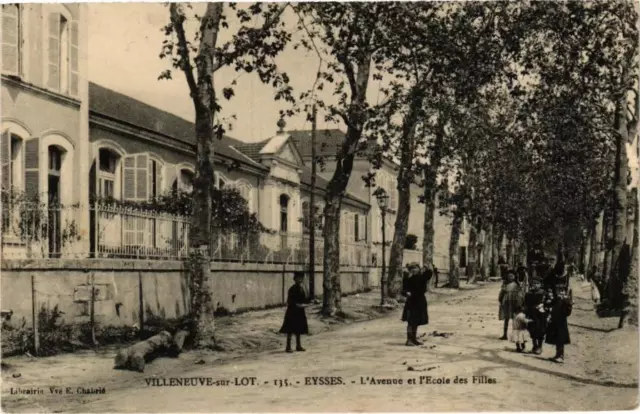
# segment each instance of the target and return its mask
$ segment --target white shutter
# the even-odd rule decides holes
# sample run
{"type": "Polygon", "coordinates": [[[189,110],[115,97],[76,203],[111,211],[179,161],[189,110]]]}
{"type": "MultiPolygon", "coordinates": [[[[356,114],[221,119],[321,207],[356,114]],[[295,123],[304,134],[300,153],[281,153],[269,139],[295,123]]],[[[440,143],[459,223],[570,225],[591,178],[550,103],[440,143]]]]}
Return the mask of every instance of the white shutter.
{"type": "Polygon", "coordinates": [[[123,169],[123,181],[122,185],[123,191],[122,190],[124,200],[132,200],[132,201],[136,199],[136,161],[134,155],[124,156],[123,169]]]}
{"type": "Polygon", "coordinates": [[[359,239],[358,241],[366,240],[366,217],[365,215],[361,215],[359,216],[358,225],[358,231],[359,239]]]}
{"type": "Polygon", "coordinates": [[[181,179],[181,174],[176,165],[166,165],[164,170],[165,174],[166,181],[169,191],[171,186],[173,186],[174,182],[176,183],[176,188],[181,190],[182,186],[181,179]]]}
{"type": "Polygon", "coordinates": [[[48,54],[47,87],[57,91],[60,89],[60,27],[61,15],[58,13],[50,13],[48,16],[48,41],[47,45],[48,49],[48,54]]]}
{"type": "Polygon", "coordinates": [[[2,4],[2,72],[13,75],[20,76],[20,67],[20,6],[16,4],[2,4]]]}
{"type": "Polygon", "coordinates": [[[79,27],[77,21],[72,21],[70,28],[70,70],[69,89],[70,95],[78,97],[79,93],[78,89],[79,85],[79,79],[78,75],[79,69],[79,27]]]}
{"type": "Polygon", "coordinates": [[[149,197],[149,182],[148,171],[149,167],[148,162],[148,154],[145,153],[141,154],[137,154],[135,157],[136,163],[135,186],[135,198],[139,201],[147,201],[149,197]]]}

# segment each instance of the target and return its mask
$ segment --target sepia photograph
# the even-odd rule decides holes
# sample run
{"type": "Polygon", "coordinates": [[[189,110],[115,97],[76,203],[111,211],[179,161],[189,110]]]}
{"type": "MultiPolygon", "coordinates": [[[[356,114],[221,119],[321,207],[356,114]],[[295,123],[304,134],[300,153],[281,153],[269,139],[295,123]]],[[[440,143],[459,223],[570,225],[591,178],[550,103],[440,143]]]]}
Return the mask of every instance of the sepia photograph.
{"type": "Polygon", "coordinates": [[[333,412],[484,412],[637,410],[639,387],[638,273],[639,227],[640,7],[635,0],[494,1],[212,2],[176,3],[6,3],[1,4],[0,215],[1,408],[6,413],[333,412]]]}

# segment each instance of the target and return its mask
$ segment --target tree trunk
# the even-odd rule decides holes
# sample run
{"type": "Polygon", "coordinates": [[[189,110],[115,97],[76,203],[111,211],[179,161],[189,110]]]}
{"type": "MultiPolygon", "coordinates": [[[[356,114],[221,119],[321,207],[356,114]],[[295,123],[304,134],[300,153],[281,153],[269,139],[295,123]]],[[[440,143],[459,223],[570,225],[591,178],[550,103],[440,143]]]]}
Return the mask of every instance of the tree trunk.
{"type": "Polygon", "coordinates": [[[115,368],[120,369],[127,369],[144,372],[145,362],[149,361],[160,354],[169,350],[173,343],[170,332],[163,331],[158,334],[144,341],[139,342],[128,348],[119,351],[115,358],[115,368]]]}
{"type": "MultiPolygon", "coordinates": [[[[423,99],[423,92],[420,87],[414,86],[411,91],[410,98],[409,112],[404,119],[402,129],[402,134],[400,138],[400,167],[397,181],[398,199],[398,209],[396,217],[394,235],[391,247],[388,274],[388,285],[387,294],[389,298],[396,299],[401,290],[403,257],[406,235],[407,234],[411,203],[411,196],[410,187],[413,182],[413,165],[415,153],[415,130],[423,99]]],[[[426,265],[430,262],[422,262],[426,265]]]]}
{"type": "Polygon", "coordinates": [[[460,214],[454,213],[451,229],[451,232],[449,248],[449,270],[448,287],[453,288],[459,288],[459,279],[460,275],[459,262],[459,245],[460,231],[463,218],[460,214]]]}
{"type": "Polygon", "coordinates": [[[324,220],[325,224],[323,229],[324,235],[323,277],[323,304],[322,313],[326,316],[332,315],[337,311],[341,311],[340,258],[340,224],[341,196],[330,197],[328,192],[325,201],[324,220]]]}
{"type": "Polygon", "coordinates": [[[638,326],[638,271],[639,273],[638,262],[639,234],[639,210],[638,201],[636,198],[634,208],[633,233],[633,240],[631,254],[631,261],[630,272],[626,282],[623,287],[623,293],[625,297],[625,306],[620,316],[619,327],[620,328],[624,327],[625,317],[628,318],[629,323],[638,326]]]}
{"type": "Polygon", "coordinates": [[[431,165],[424,165],[424,191],[423,195],[425,207],[424,208],[423,235],[423,243],[422,247],[423,253],[423,265],[433,264],[434,254],[434,221],[436,197],[436,173],[431,165]]]}
{"type": "Polygon", "coordinates": [[[621,289],[621,284],[619,278],[619,259],[622,248],[626,240],[627,204],[627,179],[628,163],[626,145],[628,140],[627,117],[627,98],[626,93],[618,100],[616,108],[615,121],[616,129],[618,133],[616,139],[616,153],[613,189],[614,187],[613,210],[613,221],[612,225],[613,231],[612,237],[613,241],[612,245],[611,260],[609,283],[609,292],[608,292],[610,303],[615,306],[619,304],[621,289]]]}
{"type": "Polygon", "coordinates": [[[352,73],[355,65],[355,76],[349,78],[352,94],[347,112],[348,122],[347,132],[336,156],[336,166],[332,177],[326,187],[325,202],[324,247],[323,270],[323,301],[322,314],[326,316],[332,315],[336,312],[341,312],[340,257],[340,237],[339,233],[340,223],[341,202],[349,181],[353,167],[353,163],[366,119],[365,104],[371,64],[371,52],[361,53],[358,63],[342,62],[348,66],[348,71],[352,73]]]}
{"type": "Polygon", "coordinates": [[[189,230],[190,252],[190,284],[192,322],[190,328],[194,337],[194,346],[199,347],[209,346],[213,340],[213,308],[209,290],[210,268],[210,253],[212,209],[212,197],[214,189],[214,117],[217,105],[213,80],[216,46],[223,9],[223,3],[208,3],[205,13],[201,20],[200,29],[200,42],[197,55],[195,59],[196,64],[197,80],[194,76],[188,53],[190,49],[183,25],[186,18],[179,10],[179,5],[173,2],[170,6],[170,16],[178,41],[178,50],[184,61],[181,68],[185,74],[195,111],[196,164],[192,198],[193,202],[191,226],[189,230]]]}
{"type": "Polygon", "coordinates": [[[499,276],[499,271],[498,264],[500,252],[498,247],[498,243],[501,238],[494,226],[491,239],[491,271],[490,273],[491,277],[499,276]]]}
{"type": "Polygon", "coordinates": [[[474,283],[476,279],[477,275],[477,243],[478,233],[476,225],[477,225],[476,220],[470,220],[469,239],[468,251],[467,266],[467,283],[474,283]]]}
{"type": "MultiPolygon", "coordinates": [[[[434,225],[434,220],[436,209],[437,177],[442,157],[442,148],[445,134],[444,127],[440,125],[436,135],[432,151],[430,157],[429,163],[423,165],[424,182],[423,195],[423,200],[425,205],[424,210],[423,233],[423,264],[429,266],[434,265],[434,236],[435,232],[434,225]]],[[[436,278],[432,278],[434,284],[436,278]]]]}
{"type": "Polygon", "coordinates": [[[587,276],[595,264],[596,266],[597,260],[597,253],[598,255],[597,246],[597,225],[593,224],[590,231],[589,250],[589,254],[587,262],[588,263],[586,272],[587,276]]]}
{"type": "Polygon", "coordinates": [[[490,275],[492,268],[492,243],[493,229],[493,225],[490,225],[485,231],[485,238],[484,238],[482,254],[483,255],[482,264],[482,280],[487,280],[490,275]]]}

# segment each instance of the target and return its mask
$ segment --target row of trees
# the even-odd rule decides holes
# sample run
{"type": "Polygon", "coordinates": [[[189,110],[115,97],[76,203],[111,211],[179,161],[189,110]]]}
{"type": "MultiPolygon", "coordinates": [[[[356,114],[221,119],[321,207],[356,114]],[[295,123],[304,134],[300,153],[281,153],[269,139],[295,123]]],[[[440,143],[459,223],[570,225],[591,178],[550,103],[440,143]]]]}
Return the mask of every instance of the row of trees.
{"type": "MultiPolygon", "coordinates": [[[[274,99],[292,103],[288,115],[318,107],[328,121],[344,123],[347,131],[335,155],[335,170],[327,186],[324,216],[324,313],[330,315],[340,310],[339,245],[341,200],[351,177],[355,156],[367,154],[375,171],[385,157],[393,157],[399,164],[398,182],[399,206],[391,250],[388,293],[397,296],[411,202],[410,185],[419,184],[425,189],[420,201],[425,203],[423,250],[425,264],[433,262],[433,218],[437,207],[452,218],[450,286],[458,287],[457,245],[461,222],[468,219],[472,229],[470,254],[484,256],[485,268],[491,251],[505,238],[524,248],[537,243],[562,241],[571,247],[582,228],[593,230],[596,219],[605,209],[613,242],[610,257],[617,258],[624,242],[627,164],[624,144],[635,135],[637,112],[628,113],[630,91],[636,90],[637,14],[630,2],[574,2],[552,3],[525,2],[395,3],[316,3],[239,5],[218,3],[196,6],[172,3],[161,56],[172,60],[172,66],[185,74],[196,117],[197,158],[193,210],[192,246],[208,245],[212,204],[215,139],[224,133],[220,96],[232,99],[235,81],[218,86],[213,75],[225,66],[245,73],[257,73],[262,81],[274,86],[274,99]],[[314,52],[320,64],[311,90],[293,91],[286,73],[279,70],[275,59],[289,44],[314,52]],[[483,249],[476,252],[481,233],[484,237],[483,249]]],[[[193,252],[192,284],[195,288],[192,313],[197,345],[205,345],[212,336],[212,312],[204,287],[209,276],[208,252],[203,248],[193,252]]],[[[374,173],[364,178],[368,185],[375,185],[374,173]]],[[[171,79],[170,69],[160,76],[171,79]]]]}

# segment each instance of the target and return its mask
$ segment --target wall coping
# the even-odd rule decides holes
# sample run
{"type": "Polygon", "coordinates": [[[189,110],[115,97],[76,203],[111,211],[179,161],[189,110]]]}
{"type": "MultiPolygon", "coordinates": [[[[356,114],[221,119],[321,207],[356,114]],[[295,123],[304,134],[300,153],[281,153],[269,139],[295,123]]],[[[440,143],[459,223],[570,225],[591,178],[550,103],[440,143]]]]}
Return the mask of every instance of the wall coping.
{"type": "MultiPolygon", "coordinates": [[[[8,259],[2,261],[1,271],[8,271],[83,270],[87,272],[101,270],[124,271],[184,271],[184,262],[176,260],[137,260],[115,259],[8,259]]],[[[211,267],[212,272],[229,271],[257,271],[280,272],[284,269],[288,272],[299,270],[307,270],[305,265],[293,265],[254,263],[212,262],[211,267]]],[[[347,273],[369,271],[371,267],[361,266],[341,266],[340,270],[347,273]]],[[[322,272],[322,265],[316,265],[316,273],[322,272]]]]}

